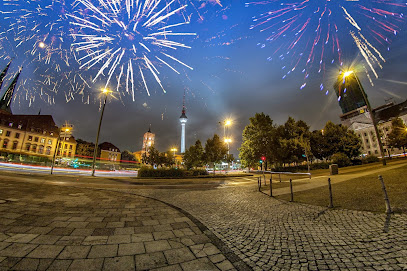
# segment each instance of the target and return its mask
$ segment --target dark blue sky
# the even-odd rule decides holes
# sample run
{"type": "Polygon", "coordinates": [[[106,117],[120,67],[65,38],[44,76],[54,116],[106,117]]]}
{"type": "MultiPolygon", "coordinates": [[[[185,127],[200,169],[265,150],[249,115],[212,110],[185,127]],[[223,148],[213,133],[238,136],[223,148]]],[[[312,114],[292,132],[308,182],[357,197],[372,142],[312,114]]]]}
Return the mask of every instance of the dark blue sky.
{"type": "MultiPolygon", "coordinates": [[[[320,53],[317,48],[318,64],[310,68],[306,87],[299,89],[304,82],[303,63],[288,76],[282,79],[293,62],[291,55],[303,49],[303,54],[310,54],[306,42],[314,39],[315,31],[310,31],[304,34],[304,44],[299,45],[281,60],[280,56],[288,51],[281,49],[276,54],[272,53],[294,39],[289,35],[273,42],[267,42],[266,39],[275,29],[261,33],[259,27],[251,30],[252,18],[268,10],[278,9],[278,5],[258,6],[245,7],[245,0],[222,1],[223,7],[213,3],[207,3],[205,7],[198,9],[204,20],[198,20],[197,12],[191,9],[191,24],[181,30],[198,33],[196,37],[185,39],[186,44],[193,48],[179,51],[174,55],[195,69],[193,71],[176,66],[182,74],[178,75],[168,70],[162,72],[162,82],[167,92],[165,95],[152,78],[148,77],[151,96],[147,96],[142,84],[138,81],[134,103],[128,95],[119,100],[110,100],[106,108],[101,134],[101,141],[110,141],[122,150],[126,149],[136,151],[141,149],[142,134],[148,130],[148,126],[152,123],[152,130],[156,135],[156,145],[162,151],[168,150],[171,146],[179,145],[181,128],[179,122],[182,106],[182,97],[185,88],[188,121],[187,126],[187,146],[199,139],[203,142],[215,133],[223,135],[223,127],[218,123],[226,118],[231,118],[235,121],[229,132],[234,140],[231,146],[231,151],[237,155],[237,149],[240,145],[242,130],[256,112],[265,112],[278,124],[282,124],[289,116],[306,121],[314,129],[321,129],[327,120],[339,122],[340,109],[331,86],[340,67],[338,62],[330,63],[337,56],[329,52],[324,56],[327,61],[324,77],[318,70],[320,53]],[[325,90],[319,90],[322,82],[325,90]],[[326,89],[331,91],[326,96],[326,89]]],[[[33,62],[24,68],[21,81],[27,84],[19,88],[20,94],[13,104],[13,113],[24,114],[36,114],[41,108],[41,114],[52,114],[58,125],[68,121],[75,126],[75,137],[94,142],[99,118],[97,92],[103,85],[103,80],[97,82],[89,88],[85,89],[85,93],[90,93],[90,104],[84,104],[78,94],[67,104],[64,92],[68,92],[69,84],[63,83],[58,88],[58,93],[55,97],[55,104],[50,105],[38,98],[43,80],[40,75],[51,74],[54,81],[68,71],[57,72],[42,62],[33,62]],[[31,105],[25,100],[27,91],[38,96],[31,105]]],[[[378,43],[373,43],[383,54],[386,60],[382,69],[378,69],[379,79],[374,79],[372,87],[364,72],[359,75],[373,106],[383,104],[385,99],[392,98],[398,103],[406,99],[405,84],[407,76],[406,64],[407,54],[405,47],[407,40],[407,29],[405,21],[397,23],[401,30],[396,37],[389,35],[393,39],[389,51],[378,43]]],[[[352,62],[364,63],[348,32],[353,28],[341,16],[335,17],[340,28],[338,35],[342,44],[343,60],[345,64],[352,62]]],[[[15,72],[31,56],[21,53],[32,47],[31,40],[10,52],[13,42],[3,41],[0,63],[0,69],[6,65],[10,56],[15,58],[11,72],[15,72]]],[[[361,26],[374,28],[373,22],[357,15],[361,26]]],[[[78,66],[71,57],[70,76],[78,73],[78,66]]],[[[66,32],[62,46],[67,49],[71,43],[70,36],[66,32]]],[[[86,78],[95,75],[93,71],[79,73],[86,78]]],[[[309,12],[306,17],[316,16],[314,12],[309,12]]],[[[63,22],[63,29],[69,29],[68,24],[63,22]]],[[[1,23],[2,32],[7,26],[1,23]]],[[[43,89],[45,93],[49,86],[44,85],[43,89]]],[[[196,7],[200,6],[201,2],[195,1],[196,7]]],[[[12,34],[2,34],[7,35],[11,41],[12,34]]],[[[1,22],[11,22],[10,18],[1,22]]],[[[8,7],[1,6],[4,12],[8,7]]]]}

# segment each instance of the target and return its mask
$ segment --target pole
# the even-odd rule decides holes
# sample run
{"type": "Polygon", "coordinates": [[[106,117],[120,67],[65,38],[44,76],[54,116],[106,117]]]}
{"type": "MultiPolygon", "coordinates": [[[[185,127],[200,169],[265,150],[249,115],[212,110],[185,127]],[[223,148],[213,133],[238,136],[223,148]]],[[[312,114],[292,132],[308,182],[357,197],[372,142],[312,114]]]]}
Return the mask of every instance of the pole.
{"type": "Polygon", "coordinates": [[[360,88],[365,102],[370,115],[371,119],[372,120],[376,136],[376,137],[378,141],[380,152],[381,157],[382,155],[382,162],[384,167],[386,164],[386,159],[384,153],[383,146],[381,140],[380,134],[379,133],[374,115],[368,99],[364,90],[357,75],[356,75],[354,71],[353,74],[354,75],[359,87],[360,88]]]}
{"type": "Polygon", "coordinates": [[[56,145],[56,146],[53,157],[51,166],[51,170],[50,174],[52,175],[53,173],[54,166],[57,152],[59,148],[60,140],[60,134],[58,134],[56,145]]]}
{"type": "Polygon", "coordinates": [[[98,148],[98,143],[99,139],[100,131],[101,126],[104,113],[107,97],[107,93],[104,100],[104,101],[100,118],[97,134],[95,147],[94,150],[93,160],[92,167],[92,172],[91,176],[95,176],[95,167],[96,159],[98,148]]]}
{"type": "Polygon", "coordinates": [[[270,176],[270,197],[272,197],[272,173],[270,176]]]}
{"type": "Polygon", "coordinates": [[[378,177],[381,183],[383,192],[384,193],[384,197],[386,209],[386,214],[391,214],[392,212],[391,208],[390,203],[386,189],[383,178],[380,174],[378,177]]]}
{"type": "Polygon", "coordinates": [[[332,193],[331,180],[329,177],[328,180],[329,194],[330,202],[328,208],[333,208],[333,198],[332,193]]]}
{"type": "Polygon", "coordinates": [[[293,202],[294,201],[293,196],[293,192],[292,179],[290,179],[290,194],[291,192],[290,198],[290,202],[293,202]]]}

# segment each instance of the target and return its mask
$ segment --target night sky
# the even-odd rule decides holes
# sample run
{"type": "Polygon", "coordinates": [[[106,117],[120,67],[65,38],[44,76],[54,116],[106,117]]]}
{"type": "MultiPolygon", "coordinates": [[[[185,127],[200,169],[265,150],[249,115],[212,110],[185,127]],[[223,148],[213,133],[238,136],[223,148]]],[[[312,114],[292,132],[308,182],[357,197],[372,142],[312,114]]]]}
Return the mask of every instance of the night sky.
{"type": "MultiPolygon", "coordinates": [[[[141,81],[137,78],[135,101],[128,95],[116,95],[108,100],[102,126],[100,142],[109,141],[122,150],[137,151],[141,149],[143,135],[151,124],[152,132],[156,133],[156,146],[161,151],[167,151],[173,146],[180,146],[180,120],[184,89],[186,93],[187,137],[187,147],[199,139],[203,142],[215,133],[223,136],[223,126],[218,123],[227,118],[233,119],[233,126],[228,129],[234,141],[231,145],[231,152],[237,155],[243,129],[249,122],[249,118],[257,112],[269,114],[276,124],[283,124],[289,116],[306,121],[314,129],[321,129],[328,119],[338,123],[341,112],[332,85],[341,67],[336,60],[332,65],[330,60],[336,58],[336,54],[327,50],[324,57],[327,61],[322,73],[318,73],[320,50],[316,50],[316,64],[309,68],[305,88],[299,89],[304,82],[303,63],[293,72],[283,79],[293,60],[284,48],[293,38],[288,35],[272,42],[266,40],[277,27],[261,32],[261,28],[250,29],[253,18],[268,10],[276,10],[283,1],[275,1],[271,4],[245,7],[245,1],[235,0],[223,1],[221,6],[214,1],[194,1],[196,10],[189,6],[187,14],[191,15],[191,23],[182,28],[182,32],[194,32],[198,36],[183,38],[184,43],[192,48],[177,50],[175,56],[192,67],[192,71],[180,65],[174,65],[181,74],[177,74],[168,69],[162,71],[160,77],[167,94],[163,92],[152,76],[146,76],[151,96],[148,96],[141,81]]],[[[33,56],[23,53],[33,47],[32,40],[11,50],[16,43],[11,33],[4,33],[17,13],[6,16],[3,11],[1,27],[0,70],[6,66],[10,58],[14,58],[9,77],[18,70],[18,66],[25,65],[20,82],[25,82],[24,87],[20,86],[12,108],[14,114],[37,114],[41,109],[41,114],[52,114],[58,126],[67,121],[74,125],[74,137],[94,142],[100,114],[99,90],[104,86],[105,76],[84,90],[90,97],[90,103],[86,105],[78,93],[68,103],[65,95],[70,87],[69,80],[60,84],[52,106],[40,99],[42,86],[44,93],[50,87],[39,82],[45,72],[52,74],[53,80],[57,80],[61,73],[49,68],[54,64],[26,60],[33,56]],[[31,104],[25,99],[27,90],[38,97],[31,104]]],[[[407,54],[405,45],[407,41],[407,25],[404,19],[399,22],[388,19],[401,29],[396,36],[390,32],[391,43],[383,46],[378,42],[372,42],[386,59],[382,69],[376,68],[380,79],[373,79],[374,87],[370,84],[363,69],[358,73],[373,106],[380,106],[389,98],[398,103],[406,99],[407,70],[406,66],[407,54]]],[[[342,59],[344,66],[350,63],[364,64],[364,60],[349,34],[353,27],[340,15],[334,18],[339,28],[338,35],[342,45],[342,59]]],[[[86,79],[96,74],[95,70],[79,71],[79,66],[72,57],[70,61],[70,76],[81,73],[86,79]]],[[[374,22],[359,15],[355,15],[361,26],[374,29],[374,22]]],[[[303,50],[304,55],[310,53],[304,42],[290,52],[303,50]]],[[[69,48],[72,42],[67,30],[62,48],[69,48]]],[[[307,31],[302,38],[306,41],[314,39],[315,31],[307,31]]],[[[392,7],[393,12],[405,12],[406,8],[392,7]]],[[[69,29],[69,22],[62,22],[62,28],[69,29]]],[[[313,12],[308,12],[307,19],[317,15],[313,12]]],[[[0,9],[4,11],[11,11],[4,4],[0,9]]],[[[315,29],[315,22],[311,20],[310,29],[315,29]]],[[[9,82],[3,85],[2,94],[9,82]]],[[[315,0],[316,3],[327,1],[315,0]]]]}

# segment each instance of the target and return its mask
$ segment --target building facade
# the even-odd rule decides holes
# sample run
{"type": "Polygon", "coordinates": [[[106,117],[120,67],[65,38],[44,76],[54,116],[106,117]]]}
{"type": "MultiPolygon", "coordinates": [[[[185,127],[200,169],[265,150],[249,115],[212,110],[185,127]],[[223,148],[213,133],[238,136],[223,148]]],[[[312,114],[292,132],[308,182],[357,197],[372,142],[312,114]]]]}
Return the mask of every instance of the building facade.
{"type": "Polygon", "coordinates": [[[108,161],[113,162],[120,162],[121,158],[121,154],[120,149],[111,143],[107,142],[103,142],[103,143],[99,145],[98,149],[100,153],[99,158],[100,156],[100,160],[108,161]]]}
{"type": "MultiPolygon", "coordinates": [[[[342,124],[347,126],[357,134],[362,142],[361,151],[362,155],[366,156],[369,155],[380,156],[380,151],[378,141],[375,134],[373,123],[367,110],[366,106],[364,106],[340,116],[342,124]]],[[[374,109],[373,110],[383,145],[385,156],[397,156],[403,154],[403,150],[389,146],[388,141],[388,135],[391,131],[392,127],[391,121],[396,118],[401,118],[406,125],[407,123],[407,100],[399,104],[389,103],[374,109]]]]}

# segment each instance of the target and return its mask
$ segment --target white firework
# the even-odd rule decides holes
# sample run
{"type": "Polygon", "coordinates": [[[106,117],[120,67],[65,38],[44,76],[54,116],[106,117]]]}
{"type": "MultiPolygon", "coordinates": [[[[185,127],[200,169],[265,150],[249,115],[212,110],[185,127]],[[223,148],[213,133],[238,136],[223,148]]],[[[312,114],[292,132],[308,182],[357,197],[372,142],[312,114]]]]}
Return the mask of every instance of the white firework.
{"type": "Polygon", "coordinates": [[[106,88],[115,79],[117,83],[116,91],[120,91],[120,86],[125,85],[126,92],[132,96],[133,102],[135,98],[135,79],[140,77],[149,96],[150,92],[146,80],[145,71],[149,71],[165,93],[163,85],[160,79],[160,67],[166,67],[179,74],[174,64],[183,66],[191,69],[194,69],[171,54],[179,48],[191,48],[178,39],[182,39],[186,36],[193,36],[197,34],[175,31],[180,27],[190,23],[178,15],[178,21],[175,15],[183,11],[188,5],[177,5],[178,1],[146,0],[76,0],[74,4],[75,13],[68,15],[72,20],[71,22],[74,41],[72,46],[76,53],[81,69],[87,69],[96,68],[97,72],[93,79],[94,83],[101,75],[106,77],[106,88]]]}

